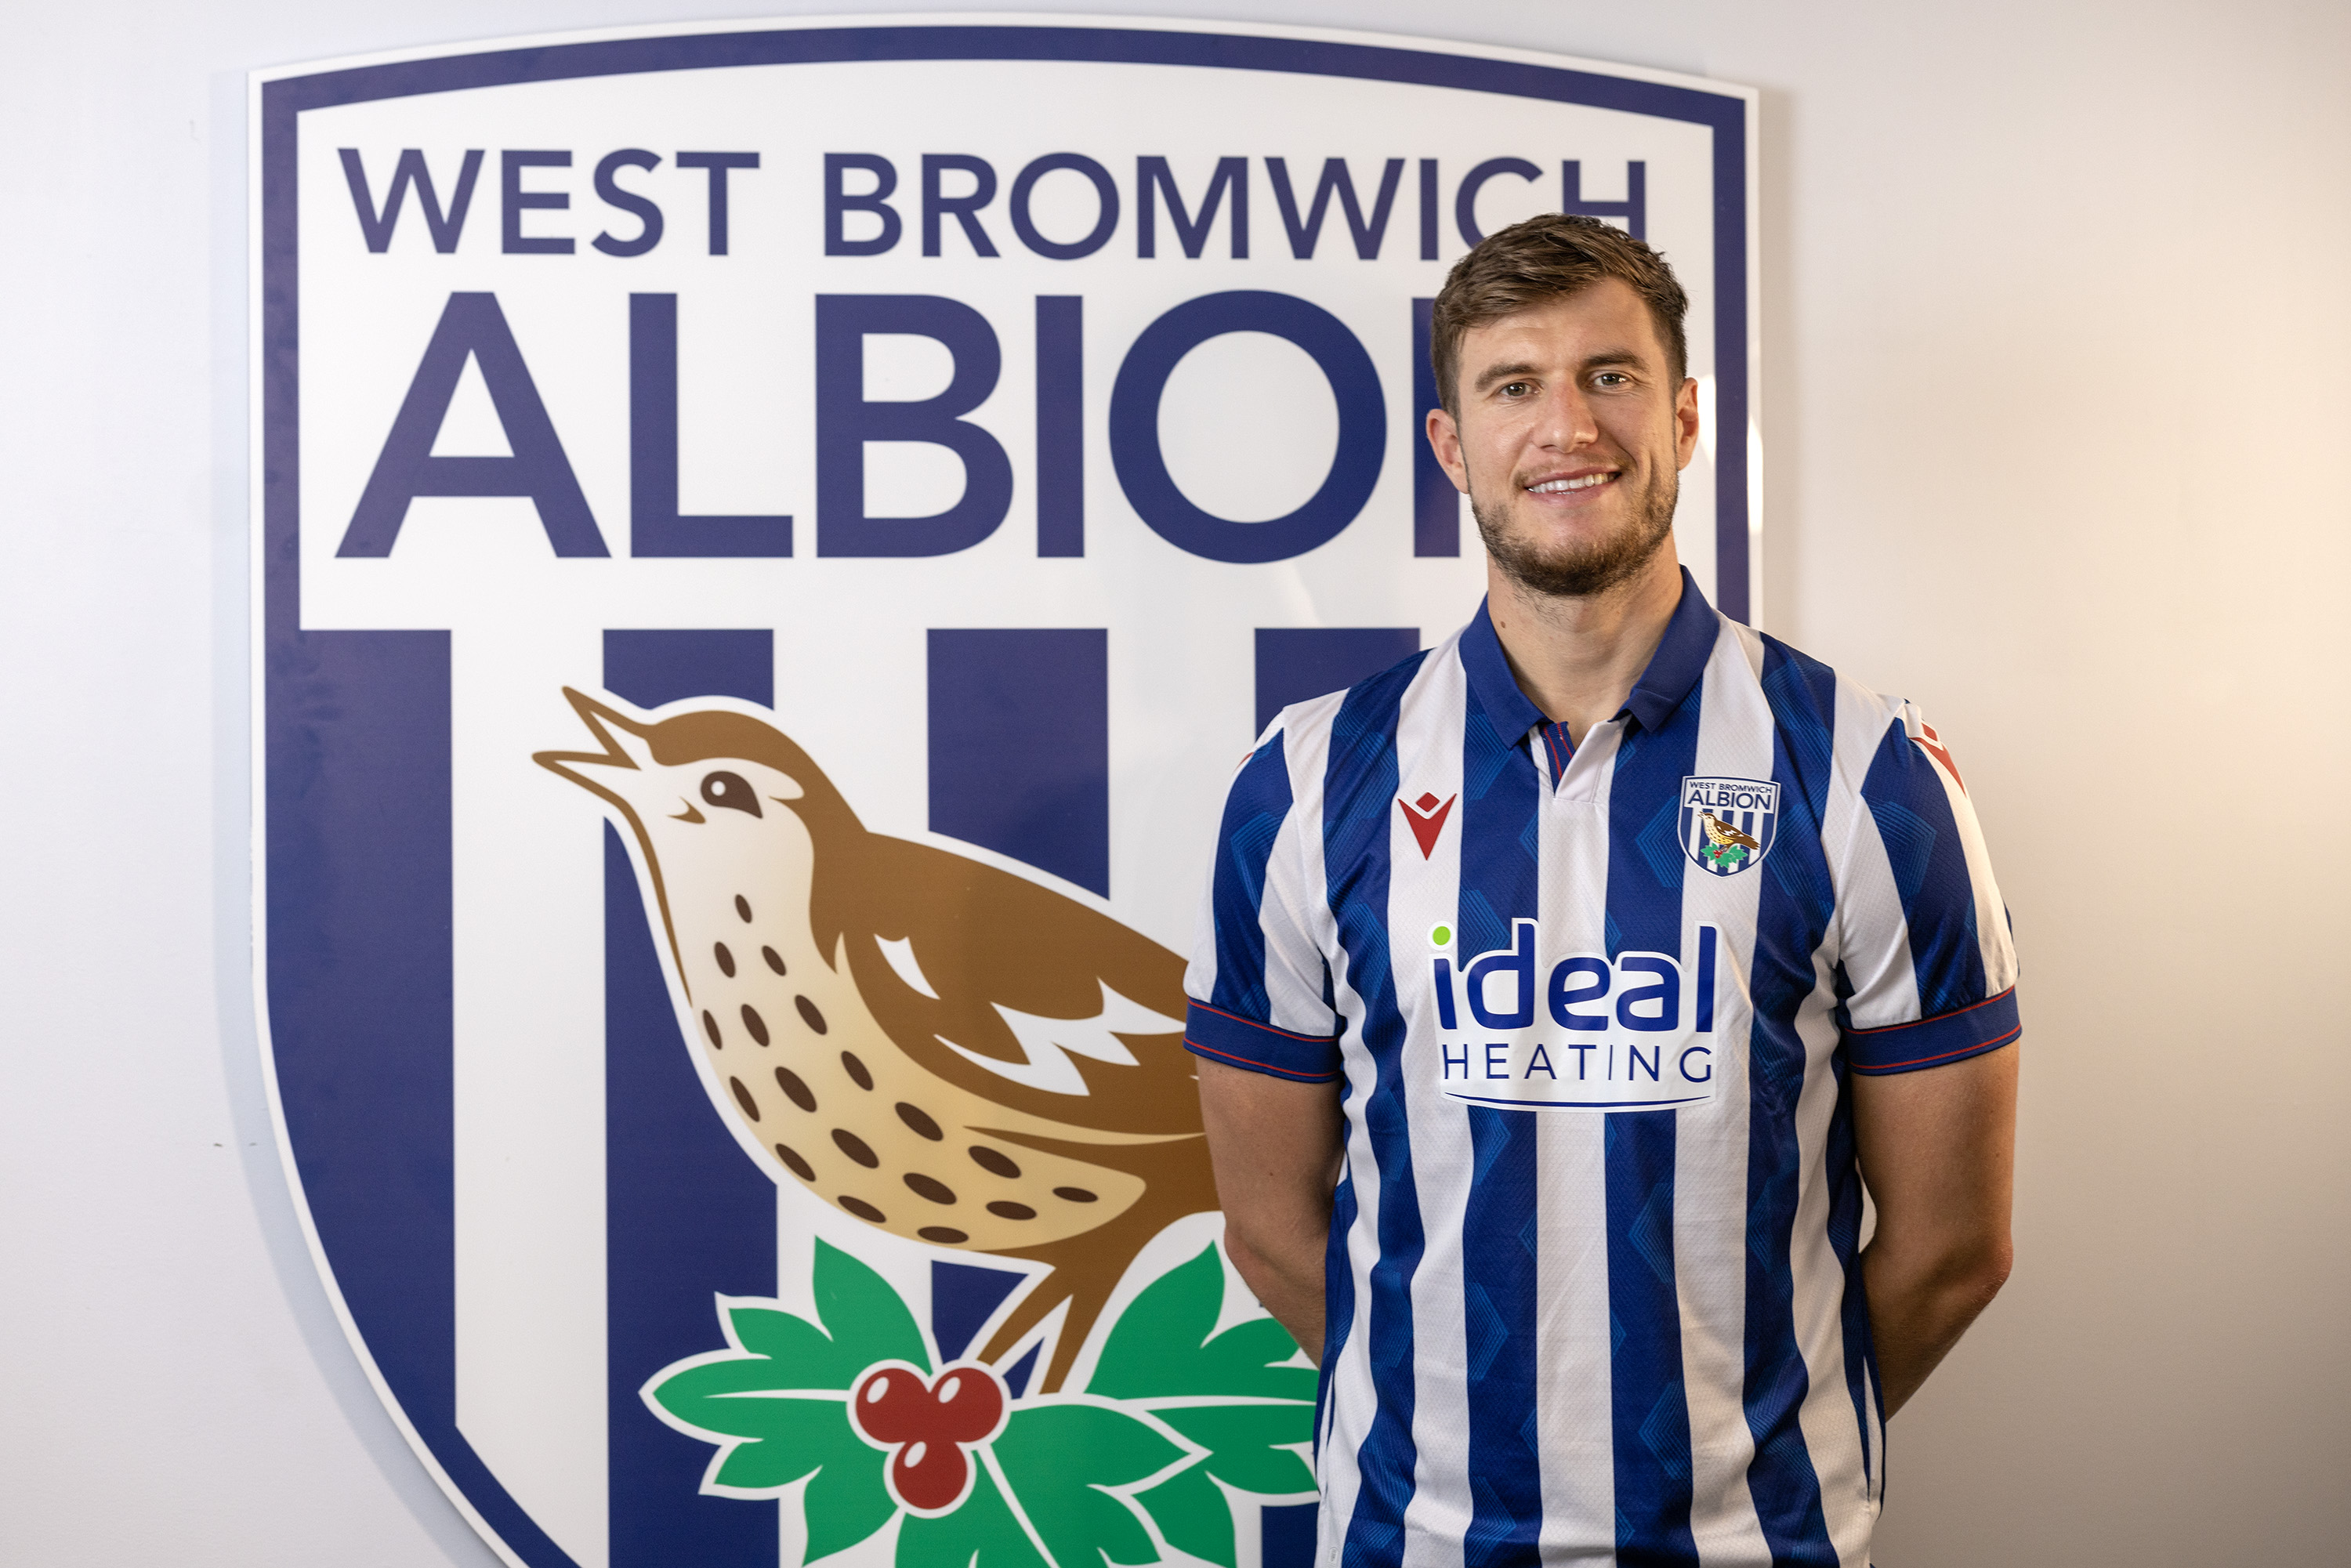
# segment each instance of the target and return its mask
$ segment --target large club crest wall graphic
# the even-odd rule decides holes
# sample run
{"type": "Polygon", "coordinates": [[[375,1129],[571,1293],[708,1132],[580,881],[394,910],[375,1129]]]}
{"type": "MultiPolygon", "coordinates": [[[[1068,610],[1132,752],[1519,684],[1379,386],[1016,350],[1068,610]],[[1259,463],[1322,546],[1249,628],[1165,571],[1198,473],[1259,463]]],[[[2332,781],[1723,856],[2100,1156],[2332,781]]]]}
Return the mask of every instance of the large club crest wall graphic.
{"type": "MultiPolygon", "coordinates": [[[[1316,1372],[1228,1267],[1181,1030],[1183,955],[1228,768],[1280,705],[1344,685],[1439,638],[1475,605],[1482,575],[1473,531],[1421,438],[1429,297],[1479,235],[1543,209],[1595,212],[1666,249],[1692,291],[1691,357],[1710,428],[1677,515],[1681,553],[1727,610],[1750,610],[1751,94],[1653,73],[1419,41],[1235,26],[971,17],[573,36],[261,72],[255,82],[259,981],[281,1140],[318,1260],[360,1359],[422,1459],[499,1552],[518,1564],[1051,1568],[1166,1563],[1290,1568],[1311,1552],[1316,1372]]],[[[1705,870],[1735,875],[1769,852],[1772,803],[1697,779],[1682,836],[1705,870]]]]}

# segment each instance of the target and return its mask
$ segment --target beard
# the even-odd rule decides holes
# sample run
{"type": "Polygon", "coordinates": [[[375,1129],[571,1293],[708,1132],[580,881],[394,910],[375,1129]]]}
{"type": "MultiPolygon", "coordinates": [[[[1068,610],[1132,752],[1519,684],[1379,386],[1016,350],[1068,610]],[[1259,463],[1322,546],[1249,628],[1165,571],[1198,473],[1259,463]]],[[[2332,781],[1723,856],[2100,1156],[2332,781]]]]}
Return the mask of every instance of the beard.
{"type": "Polygon", "coordinates": [[[1630,521],[1606,538],[1545,549],[1539,543],[1511,535],[1503,507],[1490,507],[1472,494],[1472,512],[1489,556],[1510,579],[1531,592],[1552,597],[1587,597],[1599,594],[1634,578],[1652,560],[1670,535],[1677,497],[1678,476],[1669,470],[1641,498],[1630,521]]]}

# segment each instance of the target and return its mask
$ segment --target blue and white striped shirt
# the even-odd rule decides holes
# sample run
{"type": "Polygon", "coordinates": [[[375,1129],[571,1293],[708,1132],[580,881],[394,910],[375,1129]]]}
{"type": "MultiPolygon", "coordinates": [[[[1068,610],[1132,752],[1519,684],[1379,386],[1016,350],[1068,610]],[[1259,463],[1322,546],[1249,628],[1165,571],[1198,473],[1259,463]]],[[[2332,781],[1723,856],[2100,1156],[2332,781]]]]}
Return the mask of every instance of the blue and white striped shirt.
{"type": "Polygon", "coordinates": [[[1457,1568],[1541,1563],[1865,1565],[1884,1484],[1882,1414],[1858,1260],[1862,1202],[1846,1077],[1930,1067],[2001,1047],[2018,1036],[2011,930],[1963,784],[1920,715],[1713,611],[1685,573],[1682,601],[1625,708],[1573,748],[1517,686],[1484,609],[1458,635],[1346,691],[1285,709],[1232,784],[1188,990],[1187,1044],[1201,1055],[1281,1077],[1342,1083],[1345,1152],[1330,1237],[1318,1448],[1322,1563],[1457,1568]]]}

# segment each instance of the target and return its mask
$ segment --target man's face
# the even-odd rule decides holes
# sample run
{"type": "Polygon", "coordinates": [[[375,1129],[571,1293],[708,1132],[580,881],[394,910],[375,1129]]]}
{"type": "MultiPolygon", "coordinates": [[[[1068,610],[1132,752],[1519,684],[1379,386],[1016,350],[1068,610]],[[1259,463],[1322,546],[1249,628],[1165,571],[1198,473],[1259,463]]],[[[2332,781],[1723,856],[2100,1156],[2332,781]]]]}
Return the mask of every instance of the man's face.
{"type": "Polygon", "coordinates": [[[1696,382],[1675,381],[1653,318],[1638,294],[1621,280],[1606,278],[1580,291],[1468,331],[1459,356],[1458,419],[1432,411],[1427,427],[1437,455],[1457,486],[1468,492],[1489,553],[1499,569],[1532,591],[1555,596],[1592,595],[1630,579],[1652,559],[1670,533],[1679,473],[1694,454],[1698,432],[1696,382]]]}

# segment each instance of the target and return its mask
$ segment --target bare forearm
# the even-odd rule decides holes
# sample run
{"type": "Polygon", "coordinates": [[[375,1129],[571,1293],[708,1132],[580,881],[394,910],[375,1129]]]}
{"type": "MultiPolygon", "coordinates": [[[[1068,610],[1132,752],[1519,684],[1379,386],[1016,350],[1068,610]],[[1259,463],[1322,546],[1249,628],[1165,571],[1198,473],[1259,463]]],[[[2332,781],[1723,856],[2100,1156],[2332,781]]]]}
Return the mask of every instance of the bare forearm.
{"type": "Polygon", "coordinates": [[[2011,1217],[2018,1052],[2014,1045],[1938,1068],[1888,1077],[1855,1077],[1855,1128],[1863,1174],[1876,1202],[1876,1231],[1862,1260],[1879,1377],[1887,1411],[1896,1410],[1913,1396],[2005,1282],[2011,1263],[2011,1217]]]}
{"type": "Polygon", "coordinates": [[[1908,1401],[1998,1292],[2010,1271],[2010,1252],[2004,1237],[1964,1249],[1927,1256],[1913,1255],[1874,1243],[1862,1256],[1879,1377],[1888,1415],[1908,1401]]]}
{"type": "Polygon", "coordinates": [[[1198,1070],[1204,1122],[1220,1205],[1225,1211],[1227,1253],[1257,1298],[1311,1356],[1320,1356],[1323,1332],[1323,1265],[1340,1155],[1338,1097],[1335,1084],[1287,1082],[1203,1060],[1198,1070]]]}
{"type": "Polygon", "coordinates": [[[1321,1358],[1324,1330],[1324,1263],[1328,1215],[1326,1206],[1321,1227],[1311,1237],[1290,1233],[1266,1239],[1238,1232],[1228,1216],[1226,1245],[1236,1267],[1254,1294],[1311,1358],[1321,1358]]]}

